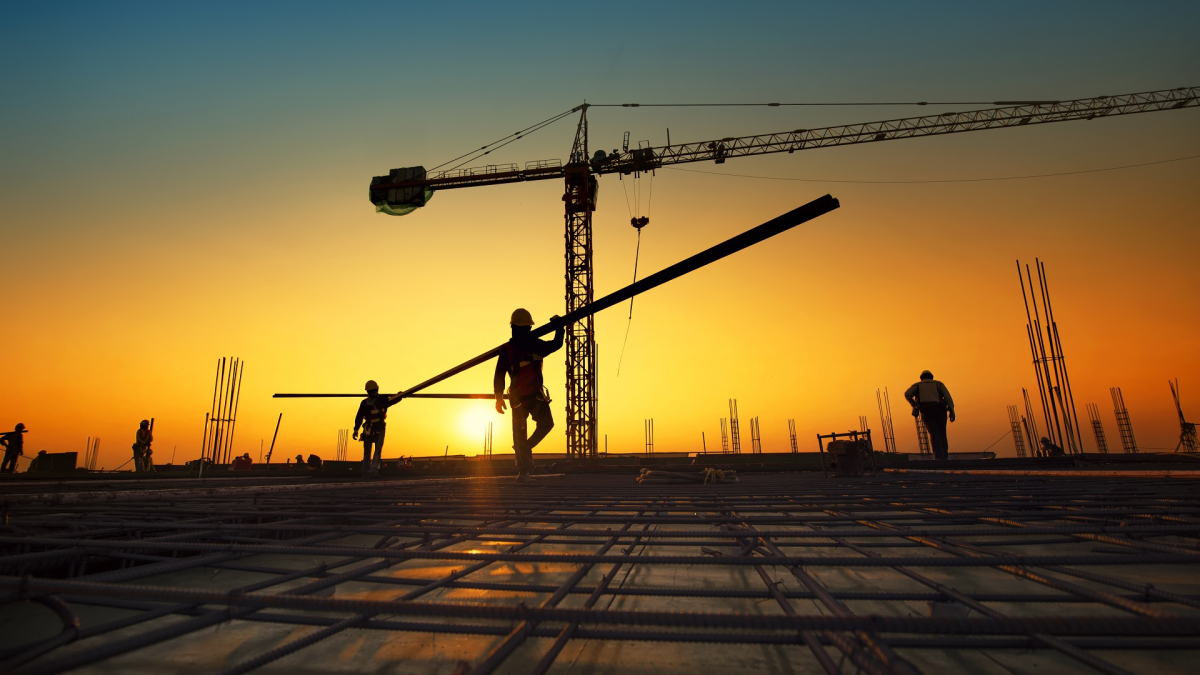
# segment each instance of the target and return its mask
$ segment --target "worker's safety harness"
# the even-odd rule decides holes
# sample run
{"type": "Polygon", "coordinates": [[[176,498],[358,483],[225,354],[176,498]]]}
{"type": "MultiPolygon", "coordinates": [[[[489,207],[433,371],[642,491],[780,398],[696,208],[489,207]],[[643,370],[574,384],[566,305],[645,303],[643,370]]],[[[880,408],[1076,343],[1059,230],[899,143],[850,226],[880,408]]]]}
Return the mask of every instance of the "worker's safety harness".
{"type": "Polygon", "coordinates": [[[504,345],[508,359],[508,372],[511,382],[509,389],[511,397],[511,403],[514,408],[520,405],[519,397],[536,395],[538,400],[547,403],[551,402],[548,389],[542,385],[542,356],[533,352],[519,352],[511,341],[504,345]]]}

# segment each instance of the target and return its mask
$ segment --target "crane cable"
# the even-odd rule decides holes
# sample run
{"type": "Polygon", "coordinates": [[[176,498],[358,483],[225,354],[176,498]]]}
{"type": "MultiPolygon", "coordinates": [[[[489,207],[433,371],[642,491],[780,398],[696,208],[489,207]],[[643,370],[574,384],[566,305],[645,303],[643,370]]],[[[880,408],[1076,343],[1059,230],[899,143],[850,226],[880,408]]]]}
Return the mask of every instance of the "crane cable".
{"type": "MultiPolygon", "coordinates": [[[[630,297],[629,312],[627,319],[627,327],[618,362],[617,377],[619,377],[621,367],[631,327],[633,304],[634,298],[630,297]]],[[[636,176],[635,181],[635,193],[636,215],[631,212],[631,224],[640,221],[640,176],[636,176]]],[[[635,260],[633,274],[633,284],[637,281],[638,264],[640,257],[640,238],[642,227],[635,225],[637,232],[637,243],[635,251],[635,260]]],[[[652,198],[652,194],[654,173],[652,171],[649,186],[646,213],[648,218],[652,198]]],[[[628,194],[627,196],[627,208],[628,206],[628,194]]]]}
{"type": "Polygon", "coordinates": [[[458,168],[526,136],[554,123],[578,111],[580,107],[576,107],[555,115],[547,119],[503,137],[497,140],[442,163],[428,170],[430,172],[452,163],[460,162],[445,171],[450,171],[458,168]]]}

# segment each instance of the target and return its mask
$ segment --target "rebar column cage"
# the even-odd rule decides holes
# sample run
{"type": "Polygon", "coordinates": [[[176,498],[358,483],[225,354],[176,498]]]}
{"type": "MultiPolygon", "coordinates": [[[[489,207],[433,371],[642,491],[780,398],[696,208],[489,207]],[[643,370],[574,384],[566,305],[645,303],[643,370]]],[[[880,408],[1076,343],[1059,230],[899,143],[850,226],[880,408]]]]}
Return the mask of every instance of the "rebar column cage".
{"type": "Polygon", "coordinates": [[[746,474],[738,484],[638,485],[629,474],[539,478],[535,489],[494,478],[313,485],[285,481],[242,488],[232,479],[209,480],[201,490],[172,489],[171,498],[104,485],[104,500],[75,498],[34,483],[12,484],[0,545],[0,616],[10,622],[0,653],[4,673],[50,675],[94,665],[107,670],[170,672],[191,668],[200,652],[223,674],[353,670],[434,672],[463,659],[459,672],[546,672],[553,666],[621,670],[672,649],[669,671],[696,672],[781,659],[797,672],[945,673],[948,653],[959,671],[985,672],[1002,658],[1014,670],[1149,672],[1173,660],[1184,673],[1200,645],[1200,503],[1194,479],[964,476],[933,472],[832,483],[812,474],[746,474]],[[452,650],[428,649],[451,640],[452,650]]]}
{"type": "Polygon", "coordinates": [[[919,453],[925,455],[932,454],[930,439],[927,428],[922,419],[918,416],[914,417],[919,447],[919,453]]]}
{"type": "Polygon", "coordinates": [[[237,416],[240,400],[240,391],[245,363],[234,357],[223,357],[217,363],[214,385],[214,390],[210,413],[206,418],[204,438],[202,442],[200,462],[201,470],[206,461],[216,465],[229,463],[232,450],[237,416]]]}
{"type": "Polygon", "coordinates": [[[1099,410],[1098,405],[1094,403],[1087,403],[1085,407],[1087,411],[1092,429],[1098,452],[1102,454],[1108,454],[1109,450],[1099,410]]]}
{"type": "Polygon", "coordinates": [[[1019,413],[1016,405],[1008,405],[1007,409],[1010,425],[1010,432],[1013,438],[1016,454],[1019,457],[1026,457],[1027,455],[1025,442],[1019,413]]]}
{"type": "Polygon", "coordinates": [[[729,413],[730,452],[733,454],[740,454],[740,434],[738,412],[736,399],[729,399],[728,403],[729,413]]]}
{"type": "Polygon", "coordinates": [[[1121,439],[1123,449],[1125,453],[1134,454],[1139,453],[1131,422],[1120,387],[1111,387],[1110,392],[1114,405],[1114,415],[1116,419],[1119,435],[1121,439]]]}

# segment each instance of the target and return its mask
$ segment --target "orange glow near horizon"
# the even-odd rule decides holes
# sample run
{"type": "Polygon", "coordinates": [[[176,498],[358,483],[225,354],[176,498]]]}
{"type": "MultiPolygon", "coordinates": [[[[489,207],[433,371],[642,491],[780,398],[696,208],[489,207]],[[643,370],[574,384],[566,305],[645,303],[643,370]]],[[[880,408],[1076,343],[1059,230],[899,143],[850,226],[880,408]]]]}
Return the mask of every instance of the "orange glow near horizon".
{"type": "MultiPolygon", "coordinates": [[[[508,340],[510,312],[525,306],[540,324],[564,308],[562,184],[550,181],[442,191],[424,208],[403,217],[378,216],[366,198],[369,179],[398,166],[434,165],[583,101],[945,101],[1083,97],[1185,85],[1197,62],[1189,7],[1153,12],[1116,5],[1080,12],[1047,5],[1033,21],[1024,13],[971,7],[913,18],[890,5],[876,13],[792,4],[772,8],[782,19],[730,27],[726,6],[637,10],[654,15],[632,27],[625,11],[585,16],[596,42],[584,66],[544,55],[579,52],[578,21],[566,9],[534,13],[507,39],[538,47],[544,58],[494,48],[492,29],[513,22],[508,9],[485,7],[444,17],[433,5],[412,8],[407,41],[397,41],[393,22],[364,25],[360,10],[290,11],[283,27],[278,12],[246,7],[243,23],[174,5],[130,11],[84,6],[50,16],[31,4],[0,23],[0,51],[12,68],[10,104],[1,112],[0,277],[5,317],[0,336],[0,430],[27,424],[26,454],[83,450],[87,437],[101,438],[98,468],[127,462],[139,419],[155,418],[155,462],[197,458],[219,357],[237,356],[246,363],[233,451],[257,459],[283,413],[273,461],[311,452],[332,459],[340,430],[353,425],[355,399],[273,400],[274,392],[358,392],[369,378],[394,393],[508,340]],[[794,27],[815,13],[828,29],[796,41],[794,27]],[[718,28],[730,38],[698,45],[662,36],[707,35],[718,28]]],[[[657,452],[717,451],[728,398],[739,401],[744,452],[749,450],[749,418],[760,417],[764,452],[789,451],[787,420],[795,418],[801,451],[816,451],[816,434],[857,429],[860,414],[878,431],[876,389],[889,389],[899,450],[916,451],[916,432],[901,393],[928,367],[958,403],[949,449],[1014,455],[1005,407],[1036,393],[1014,260],[1045,262],[1087,450],[1095,448],[1084,405],[1099,404],[1111,449],[1120,450],[1108,387],[1121,386],[1140,447],[1170,452],[1180,431],[1167,380],[1179,378],[1185,414],[1200,420],[1200,226],[1200,110],[1194,109],[886,142],[665,168],[641,179],[602,176],[594,227],[595,294],[598,298],[631,282],[636,239],[630,216],[650,216],[640,244],[640,278],[829,192],[841,209],[636,298],[631,325],[626,304],[598,314],[599,446],[617,454],[643,451],[643,420],[654,417],[657,452]],[[902,183],[1073,172],[1189,157],[1193,159],[1113,171],[1016,180],[902,183]]],[[[955,107],[656,108],[592,108],[589,150],[619,148],[623,139],[682,142],[945,112],[955,107]]],[[[511,453],[510,420],[487,401],[413,399],[390,410],[384,457],[481,453],[488,421],[497,455],[511,453]]],[[[576,129],[573,117],[484,158],[479,163],[566,159],[576,129]]],[[[545,361],[556,426],[537,452],[564,452],[564,353],[545,361]]],[[[430,392],[489,393],[492,363],[453,377],[430,392]]]]}

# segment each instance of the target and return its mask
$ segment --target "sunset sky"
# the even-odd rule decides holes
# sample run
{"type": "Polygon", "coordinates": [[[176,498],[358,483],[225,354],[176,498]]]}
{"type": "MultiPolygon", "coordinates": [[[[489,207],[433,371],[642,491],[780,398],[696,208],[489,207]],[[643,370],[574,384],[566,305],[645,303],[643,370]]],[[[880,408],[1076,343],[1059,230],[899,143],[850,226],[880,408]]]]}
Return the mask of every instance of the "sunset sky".
{"type": "MultiPolygon", "coordinates": [[[[353,425],[354,400],[272,400],[274,392],[357,392],[369,377],[395,392],[507,340],[510,311],[525,306],[539,323],[564,309],[562,186],[556,181],[443,191],[425,208],[401,218],[378,215],[366,198],[369,178],[401,166],[435,165],[581,103],[677,103],[1057,100],[1200,85],[1200,3],[1103,1],[1013,3],[676,3],[5,3],[0,9],[0,293],[5,319],[0,336],[0,429],[28,425],[26,452],[83,450],[88,436],[101,437],[100,467],[125,463],[139,419],[156,418],[156,462],[197,458],[218,358],[235,355],[247,362],[234,450],[255,457],[283,412],[276,457],[334,453],[338,430],[353,425]]],[[[901,394],[926,367],[947,384],[958,405],[950,451],[982,450],[1008,431],[1006,407],[1035,387],[1014,260],[1046,262],[1080,418],[1087,402],[1098,403],[1112,447],[1119,446],[1108,387],[1122,386],[1140,446],[1172,450],[1180,433],[1167,379],[1180,379],[1185,413],[1200,421],[1200,109],[1193,109],[683,165],[643,179],[641,275],[650,273],[826,193],[839,198],[842,209],[638,298],[624,351],[627,306],[598,315],[600,431],[612,452],[642,451],[644,418],[655,418],[657,451],[714,450],[728,398],[738,398],[746,451],[750,417],[761,418],[764,451],[788,450],[787,419],[795,418],[802,450],[816,450],[815,434],[856,428],[861,414],[877,429],[876,388],[889,388],[900,450],[916,451],[916,435],[901,394]],[[1081,171],[1181,159],[1137,168],[1034,179],[911,183],[1081,171]]],[[[987,107],[592,108],[592,150],[620,147],[624,132],[658,145],[700,140],[987,107]]],[[[491,420],[497,453],[509,451],[509,420],[484,403],[407,400],[392,410],[384,455],[476,454],[491,420]]],[[[594,221],[596,296],[628,284],[633,274],[632,180],[605,176],[594,221]]],[[[566,158],[575,131],[572,117],[490,155],[487,164],[566,158]]],[[[564,365],[562,352],[549,358],[545,373],[559,425],[538,450],[563,452],[564,365]]],[[[490,363],[437,386],[443,392],[490,392],[490,363]]],[[[991,449],[1012,456],[1014,443],[1006,437],[991,449]]]]}

